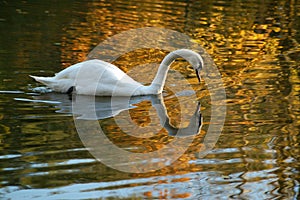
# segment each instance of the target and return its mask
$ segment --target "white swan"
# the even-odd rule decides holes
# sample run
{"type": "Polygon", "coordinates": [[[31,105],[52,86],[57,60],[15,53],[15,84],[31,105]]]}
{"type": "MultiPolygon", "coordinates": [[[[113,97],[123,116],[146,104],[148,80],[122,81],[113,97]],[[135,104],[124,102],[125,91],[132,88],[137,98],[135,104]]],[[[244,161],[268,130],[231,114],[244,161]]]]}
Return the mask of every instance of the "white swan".
{"type": "Polygon", "coordinates": [[[203,59],[199,54],[191,50],[185,49],[180,49],[171,52],[164,58],[158,69],[156,76],[150,85],[146,86],[134,80],[117,67],[112,64],[97,59],[84,61],[71,66],[59,72],[53,77],[44,77],[30,76],[39,82],[44,84],[56,92],[68,93],[75,92],[78,94],[104,96],[132,96],[145,95],[158,94],[162,93],[168,71],[170,66],[175,59],[181,57],[188,61],[196,71],[198,79],[200,80],[198,70],[201,70],[203,66],[203,59]]]}

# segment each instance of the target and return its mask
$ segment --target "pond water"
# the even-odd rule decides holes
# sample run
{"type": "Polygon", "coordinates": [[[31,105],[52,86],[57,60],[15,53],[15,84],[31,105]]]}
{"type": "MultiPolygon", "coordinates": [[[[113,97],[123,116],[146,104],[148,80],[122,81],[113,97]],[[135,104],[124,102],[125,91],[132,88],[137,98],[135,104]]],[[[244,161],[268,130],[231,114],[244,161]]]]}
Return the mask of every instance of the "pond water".
{"type": "MultiPolygon", "coordinates": [[[[127,1],[123,0],[109,0],[86,1],[44,1],[39,3],[32,1],[0,1],[0,199],[299,199],[300,134],[300,70],[299,65],[300,47],[298,41],[300,37],[300,2],[281,0],[248,0],[244,1],[236,0],[229,1],[209,0],[196,1],[144,0],[127,1]],[[198,156],[203,146],[202,140],[210,124],[211,105],[209,93],[204,81],[198,84],[197,79],[186,66],[186,62],[180,60],[172,65],[172,69],[180,72],[191,85],[195,94],[182,86],[179,80],[168,77],[169,84],[159,98],[144,97],[134,98],[115,113],[102,113],[108,98],[96,98],[93,102],[100,106],[99,113],[95,120],[104,127],[105,135],[120,148],[133,153],[145,153],[158,150],[164,145],[169,144],[174,138],[167,126],[161,125],[154,102],[159,102],[168,114],[171,124],[181,128],[189,124],[189,119],[195,115],[203,121],[198,133],[183,154],[174,162],[165,161],[163,155],[151,161],[145,159],[145,164],[165,162],[159,169],[138,173],[131,172],[133,160],[125,161],[121,159],[119,165],[128,167],[128,171],[122,171],[98,161],[86,146],[76,127],[76,117],[81,116],[89,117],[85,110],[73,119],[72,100],[68,95],[37,91],[42,85],[35,83],[28,75],[51,75],[75,63],[85,60],[90,51],[104,40],[122,32],[143,27],[159,27],[180,32],[190,37],[210,54],[221,74],[226,93],[227,114],[222,132],[213,149],[205,157],[198,156]],[[128,128],[127,134],[117,127],[116,118],[124,129],[128,128]],[[130,129],[131,125],[126,124],[129,119],[135,124],[136,129],[130,129]],[[197,102],[201,102],[200,115],[197,102]],[[146,139],[141,136],[153,135],[146,139]],[[190,97],[196,94],[196,99],[190,97]]],[[[148,83],[151,78],[149,74],[155,67],[144,63],[160,62],[167,52],[156,49],[142,49],[124,55],[113,63],[140,81],[148,83]],[[142,73],[132,70],[137,65],[144,65],[142,73]]],[[[91,120],[81,119],[87,134],[96,134],[89,129],[91,120]]],[[[111,160],[119,160],[119,155],[111,154],[105,149],[111,160]]]]}

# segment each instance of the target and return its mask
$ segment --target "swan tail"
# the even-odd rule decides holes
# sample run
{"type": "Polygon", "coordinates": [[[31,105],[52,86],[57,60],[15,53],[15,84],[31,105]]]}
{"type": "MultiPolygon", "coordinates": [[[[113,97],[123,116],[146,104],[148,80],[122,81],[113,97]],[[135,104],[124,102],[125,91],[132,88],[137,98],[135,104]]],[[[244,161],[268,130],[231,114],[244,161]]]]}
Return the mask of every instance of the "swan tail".
{"type": "Polygon", "coordinates": [[[35,81],[39,82],[48,86],[54,83],[53,77],[41,77],[29,75],[29,76],[35,80],[35,81]]]}

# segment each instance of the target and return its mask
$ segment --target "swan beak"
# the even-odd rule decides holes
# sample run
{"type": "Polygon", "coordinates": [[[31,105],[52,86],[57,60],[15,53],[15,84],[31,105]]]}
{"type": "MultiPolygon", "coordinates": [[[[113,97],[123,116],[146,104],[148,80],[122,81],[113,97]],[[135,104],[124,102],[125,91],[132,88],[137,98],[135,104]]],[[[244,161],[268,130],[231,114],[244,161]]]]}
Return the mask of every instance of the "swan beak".
{"type": "Polygon", "coordinates": [[[195,69],[196,75],[198,79],[199,82],[201,82],[201,79],[199,73],[199,69],[195,69]]]}

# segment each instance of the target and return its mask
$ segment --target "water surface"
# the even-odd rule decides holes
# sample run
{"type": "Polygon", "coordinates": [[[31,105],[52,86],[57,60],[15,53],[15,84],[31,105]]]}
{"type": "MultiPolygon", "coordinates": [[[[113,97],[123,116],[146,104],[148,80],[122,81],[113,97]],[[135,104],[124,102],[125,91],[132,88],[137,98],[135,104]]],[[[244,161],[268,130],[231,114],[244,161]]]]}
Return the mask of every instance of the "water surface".
{"type": "MultiPolygon", "coordinates": [[[[299,199],[299,127],[300,109],[299,93],[300,89],[299,68],[299,33],[300,25],[299,14],[300,4],[296,1],[272,0],[259,1],[255,0],[237,1],[171,1],[167,0],[149,1],[89,1],[78,2],[68,1],[45,1],[38,3],[27,1],[16,2],[4,1],[0,3],[0,172],[0,196],[4,199],[176,199],[299,199]],[[29,78],[28,74],[43,75],[50,75],[70,65],[86,59],[89,52],[98,44],[109,37],[127,30],[150,26],[161,27],[182,32],[204,47],[214,60],[222,76],[227,96],[227,115],[223,131],[214,149],[206,156],[202,158],[198,156],[201,148],[201,140],[209,125],[210,109],[209,93],[204,83],[198,85],[183,61],[176,62],[171,68],[182,72],[196,90],[204,125],[188,150],[175,162],[159,170],[145,173],[127,173],[113,169],[96,160],[85,147],[77,133],[68,96],[54,93],[40,93],[31,89],[41,86],[29,78]]],[[[159,129],[159,133],[150,139],[144,140],[123,134],[115,125],[114,116],[98,119],[106,128],[107,137],[123,149],[134,152],[147,152],[156,150],[173,139],[155,118],[155,111],[149,98],[130,104],[130,108],[120,112],[117,116],[124,117],[124,113],[128,111],[132,120],[140,127],[150,127],[146,134],[153,134],[153,130],[159,129]]],[[[191,94],[184,89],[174,92],[167,88],[163,95],[165,105],[172,124],[180,126],[181,121],[179,100],[186,102],[186,113],[190,118],[197,105],[197,101],[189,101],[191,94]],[[182,90],[184,95],[175,95],[182,90]]],[[[148,63],[144,61],[160,62],[167,52],[154,49],[145,49],[124,55],[113,63],[125,71],[130,71],[134,66],[148,63]]],[[[132,75],[141,80],[148,78],[146,73],[138,73],[133,71],[132,75]]],[[[153,71],[150,65],[144,69],[153,71]]],[[[176,85],[176,81],[168,80],[176,85]]]]}

